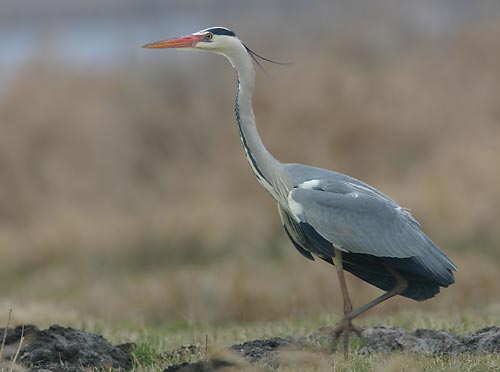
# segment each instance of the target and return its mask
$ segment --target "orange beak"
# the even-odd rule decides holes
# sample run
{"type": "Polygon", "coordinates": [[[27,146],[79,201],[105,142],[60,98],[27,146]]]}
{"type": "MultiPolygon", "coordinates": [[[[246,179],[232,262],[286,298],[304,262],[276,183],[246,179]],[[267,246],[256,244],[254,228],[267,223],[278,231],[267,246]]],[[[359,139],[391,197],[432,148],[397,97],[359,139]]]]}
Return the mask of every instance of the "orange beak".
{"type": "Polygon", "coordinates": [[[201,41],[203,36],[201,35],[190,35],[186,36],[162,41],[159,41],[152,43],[144,45],[143,48],[155,49],[174,48],[181,48],[194,47],[197,43],[201,41]]]}

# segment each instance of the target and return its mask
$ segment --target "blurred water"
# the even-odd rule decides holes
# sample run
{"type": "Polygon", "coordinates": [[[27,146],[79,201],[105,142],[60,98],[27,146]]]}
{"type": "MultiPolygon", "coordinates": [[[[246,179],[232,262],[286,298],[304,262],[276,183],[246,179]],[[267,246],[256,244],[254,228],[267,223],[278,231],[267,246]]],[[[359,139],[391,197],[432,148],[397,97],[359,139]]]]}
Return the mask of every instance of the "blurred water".
{"type": "Polygon", "coordinates": [[[162,37],[173,36],[213,25],[237,26],[237,30],[257,30],[261,37],[267,33],[276,33],[275,38],[283,37],[293,30],[293,34],[327,31],[334,35],[349,35],[369,39],[396,37],[408,39],[416,37],[438,37],[454,31],[465,24],[499,14],[500,2],[491,0],[466,1],[462,0],[379,0],[375,2],[367,0],[335,1],[314,0],[310,2],[293,1],[272,3],[261,2],[251,3],[240,0],[229,1],[219,0],[213,4],[175,1],[163,2],[147,1],[143,3],[124,2],[105,0],[101,3],[80,3],[75,11],[76,3],[69,4],[55,0],[50,3],[52,7],[42,6],[34,7],[31,1],[7,0],[0,15],[0,71],[4,73],[35,56],[56,56],[72,64],[85,65],[116,63],[121,58],[131,57],[140,52],[139,46],[162,37]],[[9,7],[9,3],[12,17],[8,16],[9,7]]]}
{"type": "Polygon", "coordinates": [[[194,15],[182,15],[176,14],[175,18],[167,15],[144,18],[95,18],[81,18],[55,22],[48,24],[41,22],[4,25],[0,25],[0,65],[3,70],[15,67],[32,58],[40,56],[54,56],[70,63],[83,65],[107,63],[116,63],[117,57],[130,55],[140,50],[140,46],[158,38],[177,35],[180,29],[196,29],[202,22],[194,15]],[[138,48],[130,48],[134,45],[138,48]]]}

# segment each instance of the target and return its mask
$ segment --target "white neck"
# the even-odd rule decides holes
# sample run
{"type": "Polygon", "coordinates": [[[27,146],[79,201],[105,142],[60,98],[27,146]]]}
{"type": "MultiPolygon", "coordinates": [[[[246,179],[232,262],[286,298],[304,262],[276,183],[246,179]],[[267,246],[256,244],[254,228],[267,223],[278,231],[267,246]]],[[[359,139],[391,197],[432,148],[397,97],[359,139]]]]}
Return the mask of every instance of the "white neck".
{"type": "Polygon", "coordinates": [[[281,163],[273,157],[263,144],[256,127],[252,104],[252,99],[255,77],[255,69],[250,56],[246,49],[239,40],[234,39],[233,47],[223,54],[230,62],[237,72],[238,78],[238,88],[235,100],[235,112],[241,139],[247,158],[254,173],[257,179],[276,201],[280,202],[287,197],[288,191],[291,186],[288,180],[288,176],[281,163]]]}

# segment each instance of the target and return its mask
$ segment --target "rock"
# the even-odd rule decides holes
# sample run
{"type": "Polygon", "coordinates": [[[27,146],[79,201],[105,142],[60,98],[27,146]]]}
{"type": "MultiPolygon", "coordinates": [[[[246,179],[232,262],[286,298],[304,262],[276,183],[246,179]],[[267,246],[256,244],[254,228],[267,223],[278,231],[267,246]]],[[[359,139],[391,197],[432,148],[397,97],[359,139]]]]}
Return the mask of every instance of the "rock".
{"type": "MultiPolygon", "coordinates": [[[[71,372],[82,371],[88,368],[106,368],[111,367],[126,370],[132,368],[132,359],[129,353],[122,348],[110,345],[102,336],[82,331],[55,325],[45,330],[39,330],[36,326],[24,326],[25,338],[17,362],[33,371],[41,372],[43,370],[48,370],[54,372],[71,372]]],[[[22,326],[8,330],[6,342],[8,353],[6,353],[5,358],[12,358],[21,338],[22,326]]],[[[4,329],[0,329],[0,338],[3,337],[4,329]]]]}

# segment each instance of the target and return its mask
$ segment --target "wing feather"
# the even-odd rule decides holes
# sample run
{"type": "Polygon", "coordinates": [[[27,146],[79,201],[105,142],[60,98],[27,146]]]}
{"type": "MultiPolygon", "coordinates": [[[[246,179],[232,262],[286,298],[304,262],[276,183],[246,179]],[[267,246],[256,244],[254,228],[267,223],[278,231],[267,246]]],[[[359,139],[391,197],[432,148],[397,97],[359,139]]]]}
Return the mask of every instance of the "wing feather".
{"type": "Polygon", "coordinates": [[[301,208],[295,208],[299,213],[294,215],[297,220],[310,225],[325,239],[331,242],[335,247],[346,252],[368,254],[380,257],[408,258],[423,255],[437,249],[440,256],[445,256],[419,228],[418,224],[407,210],[400,207],[390,199],[386,200],[378,195],[360,191],[342,192],[328,192],[323,189],[308,189],[297,187],[290,192],[288,197],[290,202],[296,203],[301,208]]]}

